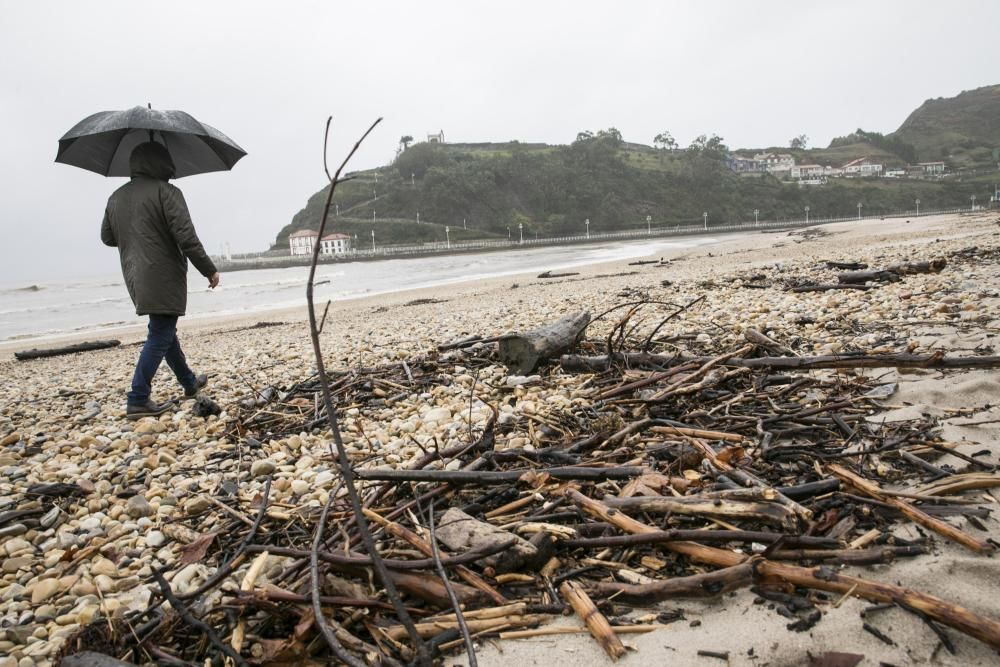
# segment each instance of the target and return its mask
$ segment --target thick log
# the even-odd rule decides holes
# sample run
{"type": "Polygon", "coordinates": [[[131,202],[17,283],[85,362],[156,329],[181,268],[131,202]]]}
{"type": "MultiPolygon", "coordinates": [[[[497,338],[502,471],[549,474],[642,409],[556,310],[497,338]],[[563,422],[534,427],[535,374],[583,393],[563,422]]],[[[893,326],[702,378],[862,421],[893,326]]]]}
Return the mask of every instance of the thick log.
{"type": "Polygon", "coordinates": [[[837,278],[840,283],[849,284],[862,284],[870,282],[895,282],[901,279],[899,274],[893,271],[883,270],[860,270],[858,271],[851,271],[838,274],[837,278]]]}
{"type": "MultiPolygon", "coordinates": [[[[852,368],[923,368],[946,369],[973,368],[1000,368],[1000,356],[981,356],[947,357],[941,351],[924,355],[903,353],[826,355],[807,357],[790,357],[730,358],[722,365],[761,369],[800,370],[852,368]]],[[[609,369],[613,363],[635,368],[640,367],[659,369],[687,362],[708,362],[711,357],[695,357],[684,355],[660,355],[641,353],[614,354],[611,359],[605,355],[596,356],[564,355],[559,359],[562,369],[569,372],[602,372],[609,369]]]]}
{"type": "MultiPolygon", "coordinates": [[[[921,592],[850,576],[839,574],[827,567],[807,568],[784,564],[755,557],[756,573],[760,576],[780,579],[796,586],[852,595],[879,603],[899,603],[919,610],[934,620],[978,639],[996,649],[1000,649],[1000,622],[976,614],[965,608],[921,592]]],[[[584,511],[630,533],[645,533],[660,532],[656,528],[640,522],[585,496],[574,489],[567,489],[565,494],[584,511]]],[[[748,557],[737,553],[688,541],[664,542],[663,548],[685,555],[695,560],[723,567],[731,567],[743,563],[748,557]]]]}
{"type": "Polygon", "coordinates": [[[895,282],[900,280],[901,276],[920,273],[938,273],[946,267],[946,260],[942,258],[937,258],[929,261],[905,262],[894,263],[882,270],[865,270],[849,271],[838,275],[838,282],[846,284],[862,284],[868,282],[895,282]]]}
{"type": "Polygon", "coordinates": [[[753,568],[748,562],[735,566],[703,574],[660,580],[653,583],[632,585],[613,582],[601,582],[596,585],[595,592],[602,597],[613,597],[616,602],[640,605],[651,605],[664,600],[678,598],[705,598],[714,597],[739,588],[749,586],[753,583],[753,568]]]}
{"type": "Polygon", "coordinates": [[[546,474],[555,479],[568,480],[585,480],[592,481],[632,479],[646,472],[646,468],[639,466],[625,466],[602,468],[595,468],[566,466],[562,467],[510,470],[506,471],[428,470],[356,470],[355,478],[370,481],[399,481],[432,482],[459,484],[468,483],[481,485],[504,484],[515,482],[527,473],[546,474]]]}
{"type": "Polygon", "coordinates": [[[875,287],[871,285],[859,284],[813,284],[811,285],[803,285],[790,288],[790,292],[796,293],[815,292],[821,292],[841,290],[846,290],[867,291],[875,287]]]}
{"type": "Polygon", "coordinates": [[[39,349],[35,348],[25,351],[15,352],[14,355],[17,360],[27,360],[65,355],[88,351],[112,348],[121,345],[120,340],[106,340],[102,341],[96,341],[86,342],[55,348],[39,349]]]}
{"type": "Polygon", "coordinates": [[[636,512],[647,512],[655,514],[677,514],[691,516],[698,516],[753,519],[777,525],[788,531],[795,531],[797,527],[797,517],[796,513],[782,505],[775,503],[731,500],[718,498],[678,497],[680,498],[637,496],[628,498],[605,497],[604,502],[607,506],[625,511],[636,512]]]}
{"type": "Polygon", "coordinates": [[[596,607],[590,598],[578,583],[571,581],[565,581],[560,588],[560,592],[570,605],[578,616],[582,619],[593,636],[614,662],[628,651],[615,633],[607,619],[596,607]]]}
{"type": "Polygon", "coordinates": [[[539,364],[572,348],[590,321],[590,314],[585,311],[568,315],[556,321],[533,330],[502,336],[499,342],[499,351],[500,359],[512,373],[527,374],[537,368],[539,364]]]}

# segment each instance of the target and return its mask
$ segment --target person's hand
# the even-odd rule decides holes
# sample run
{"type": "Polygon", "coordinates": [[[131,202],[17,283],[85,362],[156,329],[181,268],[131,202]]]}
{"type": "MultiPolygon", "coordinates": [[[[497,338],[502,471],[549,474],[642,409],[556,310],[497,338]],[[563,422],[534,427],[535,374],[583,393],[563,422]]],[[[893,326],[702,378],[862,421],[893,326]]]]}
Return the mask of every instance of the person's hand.
{"type": "Polygon", "coordinates": [[[220,275],[217,271],[208,279],[210,288],[213,289],[219,285],[220,281],[220,275]]]}

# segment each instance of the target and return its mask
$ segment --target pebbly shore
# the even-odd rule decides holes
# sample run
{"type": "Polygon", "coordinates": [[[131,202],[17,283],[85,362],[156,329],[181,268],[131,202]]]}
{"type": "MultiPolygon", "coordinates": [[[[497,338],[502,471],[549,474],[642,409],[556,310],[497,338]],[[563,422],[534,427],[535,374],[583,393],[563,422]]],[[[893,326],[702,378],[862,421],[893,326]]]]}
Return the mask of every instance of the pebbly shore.
{"type": "MultiPolygon", "coordinates": [[[[219,416],[195,417],[191,400],[158,419],[125,420],[124,397],[141,335],[132,331],[120,348],[28,362],[0,361],[0,556],[0,667],[47,667],[84,624],[146,608],[154,589],[153,569],[177,563],[183,543],[176,527],[194,525],[204,535],[231,519],[212,499],[228,495],[248,514],[268,475],[273,475],[272,506],[291,517],[320,509],[340,478],[329,455],[329,432],[320,428],[262,442],[251,450],[232,435],[232,420],[243,405],[268,387],[280,392],[314,374],[315,363],[302,310],[256,316],[274,325],[254,328],[255,320],[181,328],[181,336],[192,367],[211,376],[205,393],[223,408],[219,416]],[[36,485],[66,484],[60,495],[38,495],[36,485]]],[[[534,327],[583,309],[596,315],[626,302],[660,303],[644,310],[636,336],[653,330],[668,312],[685,308],[656,334],[679,351],[709,355],[736,346],[747,327],[754,327],[799,355],[901,351],[993,354],[1000,327],[1000,229],[996,213],[833,225],[792,232],[753,235],[632,264],[625,262],[581,268],[578,275],[547,279],[525,275],[332,304],[321,340],[326,361],[331,369],[392,365],[434,354],[437,345],[475,335],[487,337],[534,327]],[[824,261],[863,262],[873,267],[945,257],[942,272],[911,275],[868,291],[791,292],[795,284],[835,282],[836,273],[824,261]]],[[[537,435],[528,416],[570,411],[588,403],[587,376],[549,371],[530,376],[511,375],[499,362],[474,374],[456,361],[438,384],[373,409],[345,408],[342,425],[348,451],[360,466],[403,468],[433,442],[442,447],[460,444],[471,426],[485,424],[496,405],[505,428],[495,448],[532,448],[537,435]]],[[[996,464],[1000,448],[997,424],[962,426],[963,421],[999,419],[1000,374],[992,371],[941,374],[890,372],[899,392],[885,399],[888,419],[931,410],[946,418],[945,436],[966,451],[991,450],[982,460],[996,464]]],[[[583,639],[567,637],[542,643],[512,642],[485,650],[479,664],[533,664],[553,648],[602,665],[607,660],[583,639]]],[[[967,607],[995,618],[1000,572],[993,559],[982,559],[978,582],[955,583],[967,607]]],[[[915,620],[909,647],[888,647],[867,636],[857,641],[867,655],[903,665],[930,660],[931,645],[915,620]]],[[[791,664],[793,647],[781,627],[760,639],[754,661],[745,655],[730,664],[766,664],[756,659],[768,655],[773,664],[791,664]]],[[[167,579],[180,595],[195,589],[218,565],[209,559],[172,567],[167,579]]],[[[990,650],[962,636],[960,656],[936,655],[934,664],[989,664],[990,650]]],[[[690,654],[685,640],[654,633],[641,639],[639,658],[653,659],[665,644],[690,654]]],[[[164,366],[153,392],[161,400],[181,393],[164,366]]],[[[248,563],[202,603],[209,608],[242,579],[248,563]]],[[[961,573],[966,563],[945,549],[934,557],[961,573]]],[[[618,318],[601,318],[587,336],[605,337],[618,318]]],[[[258,581],[282,571],[285,559],[272,555],[258,581]]],[[[1000,538],[997,520],[988,518],[985,531],[962,525],[982,537],[1000,538]]],[[[840,621],[831,620],[818,642],[835,642],[840,621]]],[[[753,625],[732,630],[732,637],[753,637],[753,625]]]]}

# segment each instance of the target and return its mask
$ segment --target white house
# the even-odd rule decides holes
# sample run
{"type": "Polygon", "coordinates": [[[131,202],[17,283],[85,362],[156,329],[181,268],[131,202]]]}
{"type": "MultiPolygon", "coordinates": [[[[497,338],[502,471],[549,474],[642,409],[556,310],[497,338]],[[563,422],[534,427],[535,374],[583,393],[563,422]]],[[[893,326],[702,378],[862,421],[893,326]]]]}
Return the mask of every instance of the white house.
{"type": "Polygon", "coordinates": [[[764,170],[770,173],[783,172],[790,172],[795,165],[795,160],[793,156],[788,154],[762,153],[754,156],[754,160],[761,164],[764,170]]]}
{"type": "Polygon", "coordinates": [[[339,233],[334,233],[325,236],[320,240],[321,249],[321,253],[331,255],[344,254],[350,252],[351,248],[351,239],[350,235],[339,233]]]}
{"type": "Polygon", "coordinates": [[[309,230],[300,230],[289,235],[290,254],[294,256],[297,255],[306,255],[312,253],[319,236],[317,232],[309,230]]]}
{"type": "Polygon", "coordinates": [[[814,164],[809,164],[807,165],[796,165],[791,167],[790,171],[792,179],[812,179],[824,176],[824,168],[822,165],[814,164]]]}
{"type": "Polygon", "coordinates": [[[931,162],[917,163],[921,168],[924,175],[942,175],[945,171],[945,162],[931,162]]]}
{"type": "Polygon", "coordinates": [[[428,133],[427,138],[427,142],[438,143],[445,143],[445,140],[443,130],[439,130],[439,132],[435,134],[428,133]]]}
{"type": "Polygon", "coordinates": [[[867,157],[862,157],[845,164],[843,168],[844,175],[848,177],[874,177],[881,176],[883,169],[883,165],[872,161],[867,157]]]}

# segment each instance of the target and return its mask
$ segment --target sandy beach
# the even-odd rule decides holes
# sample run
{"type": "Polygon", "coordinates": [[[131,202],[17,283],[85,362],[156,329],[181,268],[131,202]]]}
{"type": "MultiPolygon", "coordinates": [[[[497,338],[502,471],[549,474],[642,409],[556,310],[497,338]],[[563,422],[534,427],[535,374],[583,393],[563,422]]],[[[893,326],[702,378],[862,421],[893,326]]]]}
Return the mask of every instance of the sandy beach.
{"type": "MultiPolygon", "coordinates": [[[[315,365],[303,308],[182,324],[179,331],[191,367],[211,377],[206,392],[225,410],[219,417],[194,417],[189,402],[160,419],[125,420],[125,393],[144,332],[140,326],[114,332],[123,345],[114,349],[20,363],[11,356],[24,342],[0,344],[0,515],[23,508],[44,510],[0,523],[0,552],[4,557],[0,594],[0,667],[48,666],[81,624],[143,608],[149,598],[151,565],[175,563],[182,545],[165,528],[207,508],[200,498],[217,494],[223,482],[237,482],[239,503],[247,514],[264,483],[247,462],[212,457],[235,448],[223,432],[238,403],[266,387],[288,388],[312,375],[315,365]],[[54,501],[25,495],[32,483],[81,483],[91,492],[54,501]],[[139,491],[128,499],[115,496],[126,488],[139,491]]],[[[1000,332],[1000,219],[996,213],[841,223],[791,232],[753,234],[650,258],[658,263],[615,262],[572,269],[577,275],[546,280],[527,274],[332,303],[321,338],[327,365],[334,370],[379,366],[417,358],[452,340],[529,329],[580,309],[596,314],[626,301],[647,300],[683,304],[705,297],[662,329],[661,336],[679,335],[680,350],[711,354],[737,347],[747,326],[759,329],[801,355],[877,350],[991,355],[1000,332]],[[941,273],[917,274],[872,290],[795,294],[784,288],[785,280],[830,274],[823,261],[864,262],[876,267],[948,256],[941,273]]],[[[788,621],[743,589],[708,601],[676,600],[661,604],[662,609],[684,608],[683,619],[653,633],[622,636],[632,650],[619,664],[727,664],[698,654],[699,649],[728,653],[728,665],[802,665],[830,650],[865,655],[861,665],[996,665],[997,653],[982,642],[949,630],[957,654],[951,655],[921,620],[896,608],[881,612],[876,624],[895,641],[890,646],[863,630],[859,613],[871,603],[851,597],[837,605],[821,603],[822,620],[808,632],[787,631],[788,621]]],[[[879,370],[880,381],[898,383],[879,418],[890,421],[930,415],[941,419],[943,438],[983,462],[997,464],[1000,447],[1000,371],[879,370]]],[[[350,453],[369,466],[403,467],[422,452],[405,435],[453,441],[473,380],[457,365],[442,385],[378,411],[347,412],[343,424],[350,453]],[[414,420],[441,407],[457,414],[453,421],[414,420]],[[381,443],[374,458],[362,443],[381,443]]],[[[936,536],[928,554],[884,565],[846,568],[852,574],[916,589],[963,605],[975,613],[1000,621],[1000,568],[995,557],[973,554],[936,536]]],[[[289,511],[319,508],[335,483],[326,438],[319,432],[266,441],[252,457],[269,462],[276,498],[289,511]]],[[[480,665],[612,664],[594,639],[582,633],[517,640],[483,640],[478,651],[480,665]]],[[[556,372],[516,396],[541,410],[555,410],[581,395],[587,377],[556,372]]],[[[1000,539],[995,492],[975,491],[966,495],[994,512],[978,527],[959,515],[947,521],[980,539],[1000,539]]],[[[509,373],[501,365],[478,381],[477,397],[486,405],[511,397],[502,390],[509,373]]],[[[532,438],[520,406],[513,405],[510,431],[497,438],[496,449],[520,446],[532,438]]],[[[179,567],[171,583],[178,590],[204,579],[216,564],[211,553],[204,563],[179,567]]],[[[153,396],[165,399],[181,393],[165,367],[158,373],[153,396]]],[[[256,585],[282,570],[283,558],[272,555],[256,585]]],[[[594,324],[587,337],[605,337],[614,323],[607,318],[594,324]]],[[[899,536],[914,540],[922,534],[911,524],[901,526],[899,536]]],[[[934,463],[962,468],[964,461],[947,455],[934,463]]],[[[580,619],[568,615],[556,623],[581,628],[580,619]]],[[[477,407],[472,422],[484,421],[489,410],[477,407]]],[[[239,584],[250,561],[230,577],[239,584]]],[[[637,336],[659,320],[649,315],[637,336]]],[[[457,653],[444,664],[468,664],[457,653]]],[[[94,337],[81,334],[46,346],[94,337]]]]}

